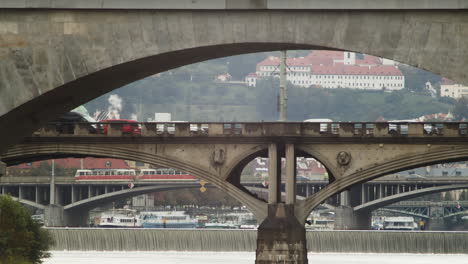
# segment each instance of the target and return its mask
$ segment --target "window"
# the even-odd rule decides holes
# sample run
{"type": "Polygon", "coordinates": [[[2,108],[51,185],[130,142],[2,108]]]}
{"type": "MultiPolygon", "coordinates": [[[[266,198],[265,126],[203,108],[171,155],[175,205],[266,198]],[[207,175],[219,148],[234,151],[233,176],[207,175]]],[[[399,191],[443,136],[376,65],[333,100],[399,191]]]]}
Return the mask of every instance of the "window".
{"type": "Polygon", "coordinates": [[[448,176],[448,172],[446,171],[442,171],[442,176],[448,176]]]}
{"type": "Polygon", "coordinates": [[[456,176],[461,176],[461,171],[456,171],[455,175],[456,173],[456,176]]]}
{"type": "Polygon", "coordinates": [[[146,165],[145,164],[144,162],[136,161],[135,165],[138,167],[142,167],[146,165]]]}
{"type": "Polygon", "coordinates": [[[111,167],[112,165],[111,161],[106,161],[106,165],[105,163],[106,167],[111,167]]]}

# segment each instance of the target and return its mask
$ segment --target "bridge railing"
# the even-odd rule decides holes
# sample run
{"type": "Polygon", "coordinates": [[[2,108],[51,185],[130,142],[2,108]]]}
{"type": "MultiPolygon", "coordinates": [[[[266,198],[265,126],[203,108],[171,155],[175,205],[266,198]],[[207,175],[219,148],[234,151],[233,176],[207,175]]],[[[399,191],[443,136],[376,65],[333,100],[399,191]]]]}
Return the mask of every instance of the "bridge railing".
{"type": "Polygon", "coordinates": [[[86,136],[109,136],[114,137],[127,136],[140,137],[171,136],[182,137],[205,136],[242,136],[249,137],[282,136],[321,137],[436,137],[440,136],[449,137],[463,137],[468,136],[468,123],[452,122],[431,122],[419,123],[397,122],[382,122],[378,123],[362,122],[259,122],[249,122],[241,123],[237,122],[219,123],[168,122],[160,123],[149,122],[145,123],[130,122],[116,122],[114,123],[49,123],[34,134],[38,136],[56,136],[63,135],[86,136]]]}

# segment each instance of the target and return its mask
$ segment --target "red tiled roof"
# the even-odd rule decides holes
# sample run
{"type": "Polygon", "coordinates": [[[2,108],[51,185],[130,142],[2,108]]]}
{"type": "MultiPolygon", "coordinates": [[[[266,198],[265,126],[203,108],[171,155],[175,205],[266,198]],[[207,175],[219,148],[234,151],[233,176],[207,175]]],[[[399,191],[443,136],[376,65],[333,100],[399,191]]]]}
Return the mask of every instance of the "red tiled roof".
{"type": "Polygon", "coordinates": [[[374,56],[368,55],[364,55],[364,59],[360,60],[356,60],[356,64],[359,65],[381,65],[382,63],[380,58],[374,56]]]}
{"type": "Polygon", "coordinates": [[[308,60],[303,57],[298,57],[300,58],[287,58],[286,63],[289,66],[307,66],[311,64],[309,60],[308,60]]]}
{"type": "Polygon", "coordinates": [[[344,53],[343,51],[334,51],[318,50],[314,50],[306,56],[306,59],[313,60],[316,58],[324,58],[339,59],[343,59],[344,53]]]}
{"type": "Polygon", "coordinates": [[[312,65],[314,65],[321,66],[319,65],[326,66],[330,66],[334,65],[334,59],[330,57],[318,57],[310,59],[312,65]]]}
{"type": "Polygon", "coordinates": [[[455,82],[451,80],[446,78],[442,78],[441,84],[444,85],[451,85],[455,84],[455,82]]]}
{"type": "Polygon", "coordinates": [[[311,70],[312,73],[318,75],[374,75],[395,76],[401,76],[403,75],[399,69],[393,66],[373,66],[373,67],[350,65],[343,65],[339,65],[331,66],[313,66],[311,70]]]}
{"type": "Polygon", "coordinates": [[[278,57],[270,56],[268,57],[264,60],[257,64],[257,66],[272,66],[279,65],[279,59],[278,57]]]}

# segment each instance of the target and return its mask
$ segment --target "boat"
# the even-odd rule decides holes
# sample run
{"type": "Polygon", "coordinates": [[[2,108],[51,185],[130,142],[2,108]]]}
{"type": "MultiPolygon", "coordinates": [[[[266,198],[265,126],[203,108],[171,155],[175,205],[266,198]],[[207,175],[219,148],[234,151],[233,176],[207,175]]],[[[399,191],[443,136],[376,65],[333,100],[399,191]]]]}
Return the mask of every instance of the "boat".
{"type": "Polygon", "coordinates": [[[236,225],[232,223],[222,223],[213,222],[209,223],[205,223],[203,227],[203,228],[210,229],[238,229],[238,225],[236,225]]]}
{"type": "Polygon", "coordinates": [[[142,227],[147,228],[196,228],[198,224],[198,220],[193,218],[192,218],[183,211],[144,211],[140,213],[140,218],[142,225],[142,227]]]}
{"type": "Polygon", "coordinates": [[[141,222],[137,214],[136,215],[136,210],[126,209],[113,209],[102,213],[97,226],[99,227],[112,228],[137,228],[141,227],[141,222]]]}
{"type": "Polygon", "coordinates": [[[417,230],[417,224],[414,219],[413,217],[407,217],[399,216],[397,217],[385,217],[383,221],[383,230],[417,230]]]}

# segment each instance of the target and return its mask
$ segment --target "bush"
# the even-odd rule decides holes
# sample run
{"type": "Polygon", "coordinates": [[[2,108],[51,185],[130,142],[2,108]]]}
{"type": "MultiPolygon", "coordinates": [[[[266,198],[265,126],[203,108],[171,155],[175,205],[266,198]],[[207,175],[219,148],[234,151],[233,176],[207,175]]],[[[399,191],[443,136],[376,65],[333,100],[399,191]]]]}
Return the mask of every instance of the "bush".
{"type": "Polygon", "coordinates": [[[46,229],[41,228],[40,224],[33,220],[27,210],[18,202],[14,201],[11,197],[4,195],[0,195],[0,264],[33,264],[42,263],[42,259],[51,256],[47,251],[53,243],[52,238],[46,229]]]}

